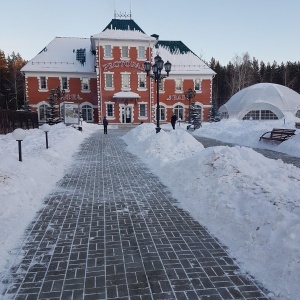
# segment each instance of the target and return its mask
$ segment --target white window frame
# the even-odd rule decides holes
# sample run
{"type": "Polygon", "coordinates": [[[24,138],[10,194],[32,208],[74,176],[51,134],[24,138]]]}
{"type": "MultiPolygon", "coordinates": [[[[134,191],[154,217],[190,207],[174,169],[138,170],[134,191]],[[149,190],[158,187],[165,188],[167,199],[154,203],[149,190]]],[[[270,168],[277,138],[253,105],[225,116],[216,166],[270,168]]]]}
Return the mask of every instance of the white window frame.
{"type": "Polygon", "coordinates": [[[181,78],[177,78],[176,80],[175,78],[175,92],[182,92],[183,90],[183,80],[181,78]],[[178,86],[180,85],[180,87],[178,90],[178,86]]]}
{"type": "Polygon", "coordinates": [[[194,78],[194,90],[197,92],[202,92],[202,80],[200,78],[196,78],[195,80],[194,78]],[[199,85],[199,88],[197,88],[197,85],[199,85]]]}
{"type": "Polygon", "coordinates": [[[104,59],[112,59],[112,46],[110,45],[105,45],[103,46],[104,50],[104,59]]]}
{"type": "Polygon", "coordinates": [[[106,113],[105,115],[107,119],[114,119],[115,115],[115,107],[114,102],[106,102],[105,105],[105,109],[106,113]],[[108,113],[108,106],[111,105],[112,107],[112,114],[111,117],[108,113]]]}
{"type": "Polygon", "coordinates": [[[126,72],[122,72],[121,75],[121,80],[122,88],[120,88],[124,91],[126,91],[130,90],[130,73],[126,72]],[[128,78],[128,86],[126,86],[127,84],[126,80],[124,79],[127,78],[128,78]]]}
{"type": "Polygon", "coordinates": [[[87,77],[82,77],[81,80],[81,92],[90,92],[90,79],[87,77]]]}
{"type": "Polygon", "coordinates": [[[85,122],[90,122],[90,123],[94,122],[94,110],[92,104],[87,103],[83,103],[80,107],[81,115],[83,118],[85,122]],[[89,118],[85,118],[83,117],[86,116],[88,117],[88,111],[91,111],[91,116],[90,120],[89,118]],[[86,109],[87,113],[85,115],[82,113],[84,109],[85,111],[86,109]]]}
{"type": "Polygon", "coordinates": [[[146,84],[147,80],[146,82],[146,74],[144,73],[138,73],[138,87],[137,89],[138,91],[145,90],[147,89],[146,84]],[[142,87],[140,86],[141,82],[141,79],[143,79],[144,85],[144,87],[142,87]]]}
{"type": "Polygon", "coordinates": [[[40,103],[38,107],[38,118],[40,122],[46,122],[49,116],[49,114],[48,110],[50,107],[49,103],[48,103],[44,101],[40,103]],[[43,106],[43,113],[45,117],[46,118],[41,119],[41,109],[43,106]]]}
{"type": "Polygon", "coordinates": [[[124,60],[128,60],[129,58],[129,47],[127,46],[122,46],[120,47],[121,55],[121,59],[124,60]],[[124,54],[125,52],[125,56],[124,54]]]}
{"type": "Polygon", "coordinates": [[[104,73],[105,79],[105,90],[114,90],[114,73],[112,72],[106,72],[104,73]],[[111,86],[108,86],[107,83],[107,76],[110,75],[111,75],[111,86]]]}
{"type": "Polygon", "coordinates": [[[38,80],[39,80],[39,91],[46,92],[44,91],[48,91],[47,80],[48,78],[45,76],[40,76],[38,80]],[[46,81],[42,82],[43,81],[42,78],[46,81]],[[46,84],[42,86],[42,83],[46,84]]]}
{"type": "Polygon", "coordinates": [[[69,91],[69,78],[67,77],[61,77],[61,88],[62,90],[69,91]],[[64,86],[64,79],[66,79],[66,86],[64,86]]]}
{"type": "Polygon", "coordinates": [[[145,60],[146,58],[146,47],[144,46],[138,46],[137,50],[138,54],[138,55],[137,59],[140,60],[145,60]]]}
{"type": "Polygon", "coordinates": [[[147,106],[147,102],[140,102],[138,107],[139,111],[139,118],[140,120],[147,119],[148,117],[147,111],[148,107],[147,106]],[[141,115],[141,107],[142,105],[145,106],[145,115],[141,115]]]}

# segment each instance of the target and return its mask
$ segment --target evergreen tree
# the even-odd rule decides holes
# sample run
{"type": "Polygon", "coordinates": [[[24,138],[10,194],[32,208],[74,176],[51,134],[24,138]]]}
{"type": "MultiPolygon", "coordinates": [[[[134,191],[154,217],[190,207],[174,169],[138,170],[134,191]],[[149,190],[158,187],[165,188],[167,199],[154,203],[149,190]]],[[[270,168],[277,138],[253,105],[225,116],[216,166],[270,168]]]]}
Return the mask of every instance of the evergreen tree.
{"type": "Polygon", "coordinates": [[[24,77],[20,71],[22,67],[27,63],[23,60],[19,53],[15,54],[14,52],[7,58],[8,74],[7,78],[8,86],[10,92],[8,104],[10,109],[17,110],[25,103],[25,84],[24,77]]]}

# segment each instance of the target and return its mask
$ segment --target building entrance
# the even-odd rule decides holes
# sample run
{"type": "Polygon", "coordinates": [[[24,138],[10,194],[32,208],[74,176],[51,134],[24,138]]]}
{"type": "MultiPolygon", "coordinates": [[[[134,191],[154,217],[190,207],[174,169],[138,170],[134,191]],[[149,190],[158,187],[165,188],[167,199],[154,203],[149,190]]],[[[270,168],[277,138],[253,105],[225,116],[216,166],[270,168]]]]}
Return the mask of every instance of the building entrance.
{"type": "Polygon", "coordinates": [[[132,107],[128,106],[123,106],[121,112],[122,110],[122,118],[121,122],[124,123],[132,123],[132,107]]]}

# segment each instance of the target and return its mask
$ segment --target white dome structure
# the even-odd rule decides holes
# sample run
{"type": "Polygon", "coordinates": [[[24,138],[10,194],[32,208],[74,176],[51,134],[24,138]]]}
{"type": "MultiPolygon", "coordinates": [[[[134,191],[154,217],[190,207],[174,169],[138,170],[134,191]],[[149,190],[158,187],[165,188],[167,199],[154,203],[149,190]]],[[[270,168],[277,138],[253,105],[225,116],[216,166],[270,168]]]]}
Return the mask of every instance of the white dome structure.
{"type": "Polygon", "coordinates": [[[226,104],[222,105],[219,109],[220,118],[236,118],[240,120],[266,120],[279,119],[283,118],[286,112],[292,113],[295,117],[300,117],[300,94],[287,87],[281,85],[269,83],[260,83],[248,87],[238,92],[230,98],[226,104]]]}

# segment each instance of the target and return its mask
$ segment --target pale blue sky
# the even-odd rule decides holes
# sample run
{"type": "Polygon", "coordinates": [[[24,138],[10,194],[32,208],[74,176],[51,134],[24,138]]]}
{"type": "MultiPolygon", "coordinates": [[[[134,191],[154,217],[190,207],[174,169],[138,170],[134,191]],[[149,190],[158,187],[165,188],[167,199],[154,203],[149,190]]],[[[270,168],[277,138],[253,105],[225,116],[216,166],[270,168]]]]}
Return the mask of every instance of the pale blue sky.
{"type": "Polygon", "coordinates": [[[292,0],[184,0],[73,0],[0,0],[1,15],[0,22],[0,48],[7,55],[12,53],[12,51],[19,52],[24,59],[30,60],[56,37],[89,37],[94,34],[101,32],[114,16],[114,8],[118,12],[129,12],[131,4],[132,19],[149,35],[155,33],[159,35],[161,40],[181,40],[197,55],[208,61],[213,57],[225,66],[236,55],[242,56],[243,53],[248,52],[251,58],[254,57],[267,63],[275,60],[279,63],[300,61],[300,40],[299,36],[300,26],[300,0],[292,0]]]}

